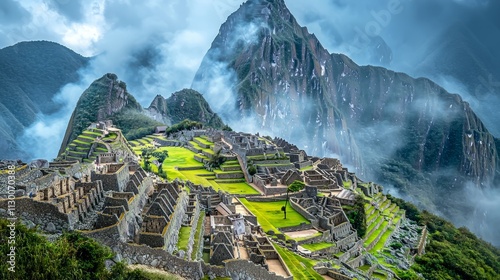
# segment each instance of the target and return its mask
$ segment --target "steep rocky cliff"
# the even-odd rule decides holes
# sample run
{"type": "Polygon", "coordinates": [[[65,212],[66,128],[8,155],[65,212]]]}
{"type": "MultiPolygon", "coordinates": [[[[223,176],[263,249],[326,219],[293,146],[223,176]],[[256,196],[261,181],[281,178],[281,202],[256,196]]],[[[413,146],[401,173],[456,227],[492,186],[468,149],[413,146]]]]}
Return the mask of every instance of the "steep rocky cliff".
{"type": "Polygon", "coordinates": [[[213,112],[206,100],[203,97],[203,95],[196,91],[191,89],[184,89],[174,93],[166,99],[160,95],[157,95],[147,109],[149,115],[154,119],[169,125],[177,123],[185,119],[195,120],[216,128],[222,128],[224,125],[222,121],[217,114],[213,112]]]}
{"type": "Polygon", "coordinates": [[[114,74],[108,73],[95,81],[84,91],[79,99],[70,119],[59,153],[63,152],[68,144],[73,140],[87,127],[93,122],[101,121],[111,119],[119,113],[123,111],[136,111],[140,112],[142,108],[132,95],[128,93],[124,82],[118,80],[118,77],[114,74]]]}
{"type": "Polygon", "coordinates": [[[276,135],[287,138],[316,154],[337,154],[347,163],[356,167],[358,174],[393,185],[404,194],[428,208],[442,211],[448,217],[455,216],[457,210],[469,211],[464,207],[460,208],[457,198],[463,199],[463,192],[458,191],[465,181],[472,181],[478,187],[494,179],[498,157],[494,139],[471,109],[458,95],[449,93],[428,79],[417,79],[379,67],[359,66],[343,54],[329,54],[316,37],[298,24],[282,0],[250,0],[243,4],[221,27],[195,77],[192,87],[204,93],[211,105],[223,101],[227,114],[220,113],[225,121],[230,122],[247,117],[257,128],[270,131],[276,135]]]}

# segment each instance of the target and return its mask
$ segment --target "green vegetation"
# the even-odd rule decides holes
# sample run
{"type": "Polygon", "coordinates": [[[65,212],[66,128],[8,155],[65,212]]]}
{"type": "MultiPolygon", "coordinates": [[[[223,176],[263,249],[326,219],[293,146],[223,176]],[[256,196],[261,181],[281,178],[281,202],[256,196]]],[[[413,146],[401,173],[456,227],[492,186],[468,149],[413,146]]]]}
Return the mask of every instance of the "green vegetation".
{"type": "Polygon", "coordinates": [[[138,139],[150,134],[154,133],[155,127],[165,125],[157,121],[152,120],[152,119],[145,115],[139,110],[133,109],[128,109],[117,113],[111,118],[116,126],[121,129],[126,139],[131,140],[138,139]]]}
{"type": "Polygon", "coordinates": [[[197,223],[194,242],[191,257],[192,260],[196,260],[198,251],[199,251],[200,246],[203,246],[202,241],[201,231],[203,230],[203,226],[205,217],[205,213],[204,211],[200,211],[200,214],[197,223]]]}
{"type": "Polygon", "coordinates": [[[215,189],[218,190],[220,189],[232,194],[260,194],[259,192],[245,182],[237,183],[227,183],[213,182],[212,185],[214,185],[215,189]]]}
{"type": "Polygon", "coordinates": [[[316,262],[310,259],[305,258],[294,253],[285,248],[283,248],[278,245],[273,245],[282,258],[293,275],[295,279],[316,279],[321,280],[324,278],[313,269],[316,262]]]}
{"type": "Polygon", "coordinates": [[[256,169],[255,165],[250,165],[248,168],[248,172],[250,176],[252,176],[256,174],[257,173],[257,169],[256,169]]]}
{"type": "Polygon", "coordinates": [[[306,249],[312,251],[316,251],[320,250],[334,246],[334,244],[332,243],[324,242],[320,242],[318,243],[306,244],[302,244],[301,246],[306,249]]]}
{"type": "Polygon", "coordinates": [[[287,209],[287,219],[283,219],[283,217],[281,214],[281,209],[285,201],[267,202],[259,202],[249,201],[244,198],[239,199],[258,219],[258,221],[264,230],[265,231],[273,230],[275,233],[279,232],[278,228],[281,227],[295,226],[304,223],[309,224],[310,222],[300,214],[292,208],[287,209]]]}
{"type": "Polygon", "coordinates": [[[357,196],[355,202],[354,206],[349,210],[345,211],[346,214],[350,222],[357,231],[357,235],[361,238],[363,238],[367,231],[365,207],[366,202],[365,201],[362,196],[357,196]]]}
{"type": "Polygon", "coordinates": [[[290,184],[287,190],[289,192],[296,192],[301,190],[305,187],[305,183],[302,181],[296,180],[290,184]]]}
{"type": "Polygon", "coordinates": [[[157,274],[136,269],[131,271],[124,263],[116,263],[110,271],[105,268],[105,260],[112,260],[114,256],[110,248],[100,245],[97,241],[83,236],[77,232],[65,233],[53,242],[49,242],[46,238],[42,236],[34,229],[29,229],[21,224],[16,224],[15,255],[15,273],[8,270],[10,266],[7,262],[7,256],[10,252],[10,248],[13,244],[8,244],[8,236],[10,236],[10,222],[4,219],[0,219],[0,279],[101,279],[105,280],[118,279],[144,280],[149,279],[178,279],[171,275],[167,277],[167,273],[157,274]]]}
{"type": "Polygon", "coordinates": [[[457,229],[449,222],[441,218],[426,211],[420,212],[415,206],[410,203],[394,197],[387,195],[393,202],[406,211],[406,215],[420,224],[427,226],[429,233],[428,237],[429,241],[424,255],[416,257],[412,269],[421,274],[427,279],[500,279],[500,249],[496,248],[490,244],[478,238],[467,229],[462,227],[457,229]]]}
{"type": "Polygon", "coordinates": [[[199,122],[188,120],[190,119],[186,119],[182,121],[167,128],[166,133],[168,135],[184,130],[186,130],[201,129],[203,126],[203,124],[199,122]]]}
{"type": "Polygon", "coordinates": [[[178,249],[181,250],[187,251],[188,243],[191,230],[191,227],[183,226],[180,228],[178,241],[177,246],[178,249]]]}
{"type": "MultiPolygon", "coordinates": [[[[203,95],[196,91],[191,89],[184,89],[174,93],[166,100],[166,104],[168,104],[168,115],[172,121],[172,123],[177,123],[186,120],[192,120],[201,122],[205,125],[215,128],[223,128],[224,124],[217,114],[213,112],[206,100],[204,99],[203,95]]],[[[231,129],[227,125],[225,129],[231,129]]]]}

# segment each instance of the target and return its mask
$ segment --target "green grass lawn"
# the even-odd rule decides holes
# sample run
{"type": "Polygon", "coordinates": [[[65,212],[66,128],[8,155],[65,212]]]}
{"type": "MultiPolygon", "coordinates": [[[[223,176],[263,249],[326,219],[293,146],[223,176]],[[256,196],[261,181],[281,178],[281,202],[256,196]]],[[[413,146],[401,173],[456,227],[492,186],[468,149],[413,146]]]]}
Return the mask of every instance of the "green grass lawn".
{"type": "Polygon", "coordinates": [[[278,252],[293,275],[295,279],[323,279],[323,277],[314,270],[313,267],[316,263],[316,262],[310,259],[305,258],[294,253],[285,248],[273,244],[277,252],[278,252]]]}
{"type": "Polygon", "coordinates": [[[334,246],[334,244],[333,243],[323,242],[319,242],[321,243],[306,244],[302,244],[301,246],[306,249],[312,251],[316,251],[327,248],[334,246]]]}
{"type": "Polygon", "coordinates": [[[231,194],[260,194],[259,192],[245,182],[235,183],[225,183],[215,182],[215,180],[209,180],[212,184],[216,190],[222,189],[220,190],[226,191],[231,194]]]}
{"type": "Polygon", "coordinates": [[[309,224],[310,222],[304,217],[288,205],[287,208],[287,219],[284,219],[283,211],[281,211],[281,207],[285,205],[285,201],[269,202],[257,202],[249,201],[244,198],[239,199],[257,218],[264,231],[272,230],[276,232],[280,232],[277,228],[281,227],[294,226],[304,223],[309,224]]]}
{"type": "Polygon", "coordinates": [[[181,228],[180,228],[178,241],[177,246],[178,249],[181,250],[187,251],[188,243],[191,230],[191,227],[182,226],[181,228]]]}
{"type": "MultiPolygon", "coordinates": [[[[175,169],[175,167],[203,166],[203,164],[195,160],[194,157],[195,153],[185,148],[181,147],[162,147],[158,150],[167,150],[169,155],[164,161],[162,167],[164,171],[166,171],[169,181],[175,180],[173,179],[178,178],[185,180],[187,180],[186,176],[182,172],[175,169]]],[[[196,170],[199,174],[202,170],[196,170]]]]}

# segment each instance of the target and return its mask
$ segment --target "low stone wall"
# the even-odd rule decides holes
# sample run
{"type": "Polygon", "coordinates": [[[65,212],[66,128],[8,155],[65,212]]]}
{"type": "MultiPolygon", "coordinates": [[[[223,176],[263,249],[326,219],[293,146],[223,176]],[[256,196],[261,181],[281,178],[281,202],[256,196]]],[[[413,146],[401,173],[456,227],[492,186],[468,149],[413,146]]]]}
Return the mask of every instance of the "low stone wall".
{"type": "Polygon", "coordinates": [[[296,162],[295,161],[294,166],[298,169],[304,168],[308,166],[312,166],[312,161],[308,160],[309,161],[296,162]]]}
{"type": "Polygon", "coordinates": [[[238,165],[231,165],[229,166],[221,166],[222,171],[240,171],[241,169],[242,168],[238,165]]]}
{"type": "Polygon", "coordinates": [[[353,279],[349,277],[345,275],[344,275],[332,270],[328,270],[327,275],[335,280],[350,280],[353,279]]]}
{"type": "Polygon", "coordinates": [[[170,253],[177,249],[179,231],[182,225],[182,220],[185,214],[187,207],[189,198],[187,192],[180,192],[175,207],[174,213],[171,215],[166,234],[164,236],[166,241],[165,250],[170,253]]]}
{"type": "Polygon", "coordinates": [[[243,172],[239,172],[241,173],[216,173],[216,178],[219,179],[239,179],[244,178],[244,176],[243,172]]]}
{"type": "Polygon", "coordinates": [[[204,276],[201,263],[198,261],[188,261],[174,256],[161,249],[154,249],[144,245],[139,245],[123,243],[119,243],[112,247],[114,251],[118,254],[130,264],[141,264],[168,271],[172,273],[180,275],[185,278],[190,279],[200,279],[204,276]]]}
{"type": "Polygon", "coordinates": [[[265,186],[263,191],[265,195],[271,195],[282,194],[287,192],[287,187],[279,187],[265,186]]]}
{"type": "Polygon", "coordinates": [[[282,232],[290,232],[297,231],[308,230],[313,228],[312,224],[301,223],[300,225],[294,226],[285,227],[277,228],[282,232]]]}
{"type": "Polygon", "coordinates": [[[284,277],[276,274],[267,270],[263,267],[252,262],[247,260],[241,260],[233,259],[225,261],[226,270],[228,275],[233,279],[251,279],[274,280],[293,279],[293,276],[284,277]]]}
{"type": "Polygon", "coordinates": [[[192,166],[188,167],[176,167],[175,169],[179,170],[180,171],[186,170],[184,171],[191,170],[199,170],[206,169],[202,166],[192,166]]]}
{"type": "Polygon", "coordinates": [[[292,163],[288,160],[253,160],[254,164],[258,165],[275,164],[280,164],[287,165],[285,164],[290,164],[292,163]]]}
{"type": "Polygon", "coordinates": [[[164,140],[155,138],[154,141],[155,141],[162,146],[181,146],[181,142],[174,140],[164,140]]]}
{"type": "Polygon", "coordinates": [[[189,145],[188,145],[184,147],[191,151],[197,154],[202,152],[201,151],[200,149],[197,149],[189,145]]]}

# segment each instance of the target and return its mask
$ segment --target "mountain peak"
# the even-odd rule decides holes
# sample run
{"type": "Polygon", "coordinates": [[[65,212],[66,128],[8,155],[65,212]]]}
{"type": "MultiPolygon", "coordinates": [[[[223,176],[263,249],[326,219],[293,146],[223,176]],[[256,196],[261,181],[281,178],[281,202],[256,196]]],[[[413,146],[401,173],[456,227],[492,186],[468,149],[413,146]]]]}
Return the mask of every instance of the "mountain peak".
{"type": "Polygon", "coordinates": [[[424,205],[429,209],[445,208],[449,217],[461,207],[457,202],[463,199],[458,191],[454,197],[445,191],[456,186],[458,181],[491,181],[498,171],[496,146],[493,138],[472,110],[464,103],[428,79],[415,79],[403,73],[397,73],[381,67],[359,66],[345,55],[329,53],[315,36],[299,25],[283,1],[260,1],[246,1],[224,24],[202,62],[193,82],[193,88],[205,93],[208,100],[217,103],[224,102],[224,121],[237,124],[243,117],[251,128],[281,137],[305,147],[307,152],[324,156],[334,154],[350,165],[355,167],[358,174],[395,185],[402,194],[412,196],[416,201],[428,199],[421,194],[436,193],[432,200],[424,205]],[[221,99],[221,80],[227,94],[221,99]]]}

